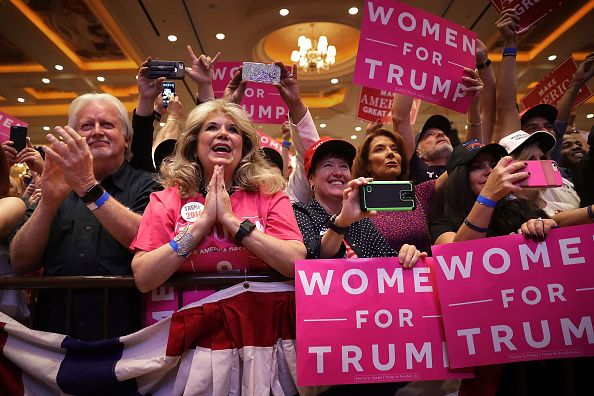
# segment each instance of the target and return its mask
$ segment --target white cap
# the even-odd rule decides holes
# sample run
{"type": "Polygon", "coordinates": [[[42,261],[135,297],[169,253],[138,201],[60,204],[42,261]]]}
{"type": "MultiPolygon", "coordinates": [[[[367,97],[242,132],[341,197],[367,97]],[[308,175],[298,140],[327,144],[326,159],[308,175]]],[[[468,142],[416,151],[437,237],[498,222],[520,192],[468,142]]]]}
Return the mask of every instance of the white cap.
{"type": "Polygon", "coordinates": [[[522,146],[535,142],[538,142],[540,147],[545,154],[552,149],[556,144],[556,140],[554,136],[548,132],[544,131],[537,131],[531,134],[528,133],[522,130],[519,130],[510,134],[500,140],[499,144],[505,148],[509,154],[511,154],[522,146]]]}

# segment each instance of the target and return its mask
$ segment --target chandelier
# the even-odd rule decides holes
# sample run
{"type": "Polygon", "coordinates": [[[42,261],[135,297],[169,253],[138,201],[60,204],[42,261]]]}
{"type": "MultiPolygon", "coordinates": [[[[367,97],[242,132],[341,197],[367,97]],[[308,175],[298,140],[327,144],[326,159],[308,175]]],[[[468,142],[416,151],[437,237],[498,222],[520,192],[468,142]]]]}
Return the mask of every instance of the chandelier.
{"type": "MultiPolygon", "coordinates": [[[[327,70],[331,65],[335,63],[336,51],[336,47],[332,45],[328,45],[327,37],[322,35],[317,40],[313,40],[301,34],[298,38],[297,44],[300,50],[293,50],[291,56],[291,61],[298,64],[299,67],[304,71],[318,72],[321,70],[327,70]]],[[[312,23],[312,38],[314,25],[312,23]]]]}

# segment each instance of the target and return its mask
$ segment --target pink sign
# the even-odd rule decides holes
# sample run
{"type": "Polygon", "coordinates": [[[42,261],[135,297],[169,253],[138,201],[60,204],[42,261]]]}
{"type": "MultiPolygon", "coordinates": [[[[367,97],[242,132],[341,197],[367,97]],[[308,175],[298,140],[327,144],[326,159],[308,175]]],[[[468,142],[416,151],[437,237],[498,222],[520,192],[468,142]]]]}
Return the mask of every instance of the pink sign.
{"type": "MultiPolygon", "coordinates": [[[[393,102],[394,93],[367,87],[362,87],[359,100],[359,105],[357,113],[357,118],[365,121],[374,122],[379,119],[384,124],[388,124],[392,123],[392,114],[391,110],[393,102]]],[[[421,101],[422,100],[414,98],[413,101],[410,113],[410,124],[413,125],[416,121],[421,101]]]]}
{"type": "Polygon", "coordinates": [[[594,312],[594,225],[553,229],[544,242],[529,241],[520,235],[508,236],[433,246],[433,262],[444,320],[445,331],[452,368],[524,361],[589,356],[594,356],[594,329],[592,319],[594,312]]]}
{"type": "Polygon", "coordinates": [[[297,378],[300,386],[317,385],[412,381],[451,378],[472,377],[471,371],[453,371],[449,369],[440,311],[436,296],[433,292],[432,276],[426,263],[419,263],[411,270],[402,269],[396,258],[377,258],[373,259],[346,259],[304,260],[296,261],[295,266],[297,333],[297,378]]]}
{"type": "Polygon", "coordinates": [[[354,82],[360,85],[400,93],[427,101],[465,114],[473,99],[463,91],[465,86],[462,81],[464,67],[475,68],[476,35],[468,29],[424,11],[394,0],[367,0],[364,13],[354,76],[354,82]]]}
{"type": "Polygon", "coordinates": [[[10,126],[23,126],[27,127],[29,124],[17,118],[5,113],[0,111],[0,143],[10,140],[10,126]]]}
{"type": "MultiPolygon", "coordinates": [[[[276,88],[269,84],[249,82],[246,89],[244,97],[242,101],[242,105],[256,123],[275,124],[281,124],[287,120],[288,109],[276,88]]],[[[216,97],[222,97],[226,86],[233,77],[237,70],[242,64],[242,62],[217,62],[214,66],[213,88],[216,97]]]]}
{"type": "MultiPolygon", "coordinates": [[[[564,61],[554,70],[541,79],[537,85],[525,96],[520,100],[526,109],[541,103],[550,104],[554,106],[557,104],[567,89],[577,69],[577,65],[571,56],[564,61]]],[[[587,84],[585,84],[578,92],[572,107],[575,108],[594,95],[587,84]]]]}
{"type": "Polygon", "coordinates": [[[280,153],[282,149],[282,144],[275,139],[264,133],[260,131],[257,131],[260,137],[260,146],[261,148],[268,147],[273,149],[279,152],[280,153]]]}
{"type": "Polygon", "coordinates": [[[550,13],[567,3],[567,0],[491,0],[491,2],[500,13],[505,9],[515,8],[515,12],[520,18],[520,28],[516,33],[523,33],[541,20],[550,13]]]}

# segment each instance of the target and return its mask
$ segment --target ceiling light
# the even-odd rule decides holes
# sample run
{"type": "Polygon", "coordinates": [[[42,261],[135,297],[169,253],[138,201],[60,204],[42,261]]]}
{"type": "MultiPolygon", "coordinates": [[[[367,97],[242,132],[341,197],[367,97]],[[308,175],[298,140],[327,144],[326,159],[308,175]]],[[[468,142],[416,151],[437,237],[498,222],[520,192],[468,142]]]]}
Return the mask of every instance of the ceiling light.
{"type": "Polygon", "coordinates": [[[104,82],[105,81],[105,77],[101,76],[97,76],[97,80],[100,82],[104,82]]]}
{"type": "Polygon", "coordinates": [[[318,125],[321,127],[319,128],[325,128],[327,125],[328,124],[322,123],[318,125]]]}
{"type": "Polygon", "coordinates": [[[351,139],[354,140],[358,139],[357,138],[357,135],[351,135],[351,139]]]}
{"type": "Polygon", "coordinates": [[[289,10],[285,8],[279,10],[279,14],[282,16],[287,16],[289,14],[289,10]]]}
{"type": "Polygon", "coordinates": [[[55,67],[55,69],[60,71],[63,70],[64,67],[62,65],[58,64],[57,64],[53,67],[55,67]]]}
{"type": "Polygon", "coordinates": [[[357,126],[356,128],[355,126],[355,131],[360,131],[363,129],[359,126],[357,126]]]}
{"type": "Polygon", "coordinates": [[[170,42],[174,42],[177,41],[177,36],[175,35],[168,35],[168,37],[167,37],[170,42]]]}
{"type": "Polygon", "coordinates": [[[221,33],[217,33],[216,36],[216,37],[218,40],[222,40],[225,39],[226,35],[225,37],[225,34],[221,33]]]}
{"type": "Polygon", "coordinates": [[[326,36],[320,36],[316,39],[314,38],[314,28],[315,24],[311,23],[312,32],[311,33],[312,38],[309,38],[303,35],[299,36],[297,44],[299,50],[293,50],[291,54],[291,61],[298,64],[298,65],[304,72],[311,71],[319,72],[321,70],[327,70],[331,65],[335,63],[336,53],[336,47],[332,45],[328,45],[328,40],[326,36]]]}
{"type": "Polygon", "coordinates": [[[555,55],[551,55],[546,58],[550,61],[553,61],[557,59],[557,56],[555,55]]]}
{"type": "Polygon", "coordinates": [[[48,78],[42,78],[42,79],[41,81],[46,84],[48,84],[52,81],[48,78]]]}
{"type": "Polygon", "coordinates": [[[349,14],[352,15],[356,15],[358,12],[359,11],[357,7],[351,7],[348,11],[349,14]]]}
{"type": "Polygon", "coordinates": [[[336,84],[340,81],[336,78],[334,78],[329,81],[333,84],[336,84]]]}
{"type": "Polygon", "coordinates": [[[25,99],[21,97],[18,97],[17,100],[18,102],[23,103],[25,102],[25,99]]]}
{"type": "Polygon", "coordinates": [[[43,126],[43,130],[45,131],[49,131],[50,129],[50,127],[48,126],[43,126]]]}
{"type": "Polygon", "coordinates": [[[589,119],[594,118],[594,114],[592,113],[590,113],[585,116],[589,119]]]}

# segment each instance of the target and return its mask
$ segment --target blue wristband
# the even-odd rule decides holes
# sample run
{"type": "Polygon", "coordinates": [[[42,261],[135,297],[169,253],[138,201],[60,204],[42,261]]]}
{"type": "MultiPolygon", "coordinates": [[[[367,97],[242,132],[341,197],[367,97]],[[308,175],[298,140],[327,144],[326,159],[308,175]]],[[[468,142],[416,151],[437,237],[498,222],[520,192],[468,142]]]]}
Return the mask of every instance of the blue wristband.
{"type": "Polygon", "coordinates": [[[104,191],[104,192],[96,201],[86,205],[91,211],[93,211],[99,208],[109,199],[110,195],[107,191],[104,191]]]}
{"type": "Polygon", "coordinates": [[[283,140],[282,142],[282,146],[285,147],[289,148],[291,147],[291,143],[292,142],[288,141],[283,140]]]}
{"type": "Polygon", "coordinates": [[[179,246],[177,242],[173,239],[169,241],[169,244],[176,254],[177,253],[178,253],[179,246]]]}
{"type": "Polygon", "coordinates": [[[495,207],[497,203],[496,201],[489,199],[479,194],[476,200],[479,204],[486,206],[486,207],[495,208],[495,207]]]}
{"type": "Polygon", "coordinates": [[[512,47],[505,47],[507,48],[503,48],[502,56],[517,56],[517,49],[512,47]]]}

